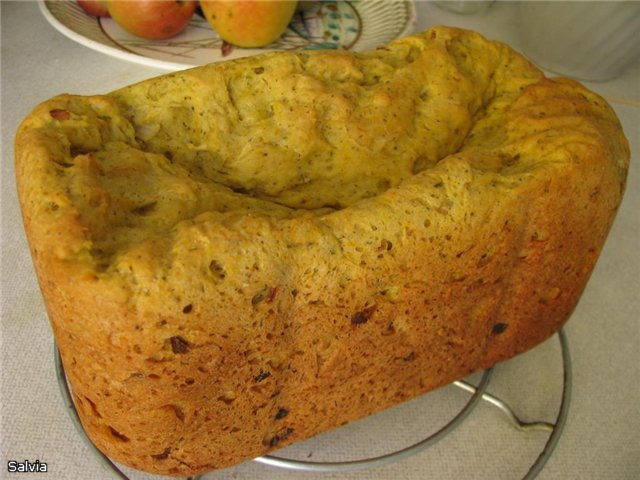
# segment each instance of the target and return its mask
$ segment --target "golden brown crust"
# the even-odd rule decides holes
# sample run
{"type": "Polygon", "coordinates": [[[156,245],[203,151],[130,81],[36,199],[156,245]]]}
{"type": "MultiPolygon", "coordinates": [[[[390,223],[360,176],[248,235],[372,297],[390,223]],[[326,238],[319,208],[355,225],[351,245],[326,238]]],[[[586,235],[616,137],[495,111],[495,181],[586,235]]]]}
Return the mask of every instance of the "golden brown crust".
{"type": "Polygon", "coordinates": [[[43,294],[82,422],[95,445],[114,459],[145,471],[184,476],[232,465],[391,406],[531,348],[553,334],[570,316],[599,255],[623,192],[630,153],[617,118],[602,99],[569,79],[546,79],[531,64],[505,46],[458,29],[435,28],[370,54],[327,53],[270,55],[200,68],[151,80],[101,97],[60,96],[42,104],[24,121],[16,140],[16,169],[24,221],[43,294]],[[315,87],[288,99],[291,110],[270,110],[246,89],[263,73],[267,104],[277,98],[275,87],[315,87]],[[259,151],[282,159],[251,176],[259,151]],[[250,141],[259,123],[260,148],[235,150],[250,141]],[[395,113],[401,129],[383,123],[395,113]],[[319,108],[331,95],[336,103],[319,108]]]}

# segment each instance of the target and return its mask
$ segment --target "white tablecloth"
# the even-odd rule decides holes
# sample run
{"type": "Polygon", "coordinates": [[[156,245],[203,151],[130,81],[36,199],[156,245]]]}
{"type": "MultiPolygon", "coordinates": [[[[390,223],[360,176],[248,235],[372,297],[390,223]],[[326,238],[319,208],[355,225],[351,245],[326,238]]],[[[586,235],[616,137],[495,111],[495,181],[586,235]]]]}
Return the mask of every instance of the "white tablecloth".
{"type": "MultiPolygon", "coordinates": [[[[1,445],[0,478],[102,479],[113,478],[99,463],[72,426],[59,393],[55,375],[52,336],[26,244],[14,184],[13,141],[18,124],[37,103],[62,92],[82,94],[102,93],[164,72],[105,56],[65,38],[45,21],[34,1],[2,2],[2,104],[2,312],[0,342],[2,383],[0,439],[1,445]],[[47,473],[33,474],[8,473],[10,460],[47,463],[47,473]]],[[[568,422],[555,452],[539,477],[543,479],[640,479],[640,281],[640,176],[638,169],[640,110],[640,70],[636,65],[615,81],[586,84],[609,98],[623,123],[633,151],[632,164],[626,195],[605,248],[580,303],[566,328],[573,362],[573,393],[568,422]]],[[[251,462],[207,475],[207,479],[486,479],[521,479],[546,443],[547,432],[518,432],[498,409],[483,402],[460,427],[432,448],[399,463],[377,469],[341,474],[301,474],[251,462]]],[[[345,460],[378,455],[409,445],[446,423],[468,398],[468,394],[452,385],[399,407],[293,447],[282,453],[308,460],[345,460]]],[[[558,341],[556,336],[533,351],[496,367],[489,390],[507,401],[524,419],[554,421],[559,406],[562,374],[558,341]]],[[[417,31],[437,23],[475,28],[490,38],[504,40],[518,48],[517,25],[513,19],[514,5],[499,2],[485,14],[460,16],[441,10],[427,2],[418,2],[417,31]]],[[[133,478],[153,478],[148,476],[130,472],[133,478]]]]}

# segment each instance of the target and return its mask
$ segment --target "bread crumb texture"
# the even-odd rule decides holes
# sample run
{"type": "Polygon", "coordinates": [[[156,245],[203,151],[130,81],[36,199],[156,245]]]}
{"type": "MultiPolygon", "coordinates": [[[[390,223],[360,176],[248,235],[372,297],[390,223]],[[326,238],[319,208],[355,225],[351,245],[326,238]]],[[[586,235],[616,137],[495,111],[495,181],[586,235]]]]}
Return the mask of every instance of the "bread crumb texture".
{"type": "Polygon", "coordinates": [[[441,27],[410,36],[371,52],[321,51],[273,53],[204,66],[155,78],[100,96],[60,95],[40,105],[24,120],[16,139],[16,172],[24,221],[42,291],[83,425],[98,448],[117,461],[148,472],[186,476],[233,465],[397,404],[533,347],[558,330],[575,307],[604,242],[624,190],[629,151],[618,120],[604,100],[570,79],[549,79],[511,48],[468,31],[441,27]]]}

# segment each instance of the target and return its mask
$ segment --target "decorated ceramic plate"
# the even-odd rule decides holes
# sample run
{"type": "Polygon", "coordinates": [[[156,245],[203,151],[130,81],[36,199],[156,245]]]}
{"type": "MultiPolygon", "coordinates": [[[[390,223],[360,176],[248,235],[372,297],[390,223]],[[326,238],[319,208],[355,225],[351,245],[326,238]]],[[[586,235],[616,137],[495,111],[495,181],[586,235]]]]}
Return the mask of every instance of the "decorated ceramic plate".
{"type": "Polygon", "coordinates": [[[411,32],[415,21],[415,2],[401,0],[317,1],[296,12],[285,33],[279,40],[261,49],[250,49],[234,48],[223,42],[202,16],[196,13],[185,30],[178,35],[166,40],[146,40],[127,33],[110,18],[98,18],[88,15],[72,0],[40,0],[40,8],[46,19],[59,31],[76,42],[93,49],[112,56],[137,63],[172,70],[178,70],[204,64],[276,50],[343,49],[362,51],[374,49],[411,32]]]}

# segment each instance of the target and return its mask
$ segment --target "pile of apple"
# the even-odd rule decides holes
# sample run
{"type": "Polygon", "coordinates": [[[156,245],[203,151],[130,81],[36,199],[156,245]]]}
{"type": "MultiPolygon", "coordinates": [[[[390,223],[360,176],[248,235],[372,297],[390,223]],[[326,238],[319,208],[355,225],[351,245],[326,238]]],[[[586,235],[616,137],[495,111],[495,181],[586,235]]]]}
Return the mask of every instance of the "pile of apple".
{"type": "Polygon", "coordinates": [[[240,47],[261,47],[278,39],[285,31],[297,7],[297,1],[287,0],[282,1],[250,0],[170,0],[76,0],[85,12],[95,16],[109,16],[122,28],[132,34],[147,39],[166,39],[176,35],[186,28],[198,5],[208,22],[221,38],[230,44],[240,47]]]}

